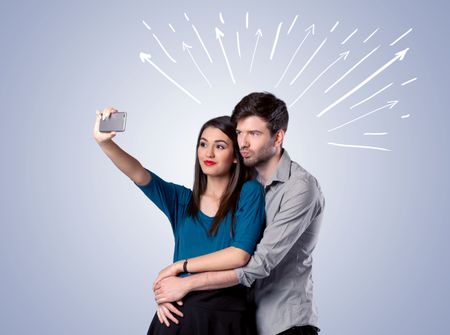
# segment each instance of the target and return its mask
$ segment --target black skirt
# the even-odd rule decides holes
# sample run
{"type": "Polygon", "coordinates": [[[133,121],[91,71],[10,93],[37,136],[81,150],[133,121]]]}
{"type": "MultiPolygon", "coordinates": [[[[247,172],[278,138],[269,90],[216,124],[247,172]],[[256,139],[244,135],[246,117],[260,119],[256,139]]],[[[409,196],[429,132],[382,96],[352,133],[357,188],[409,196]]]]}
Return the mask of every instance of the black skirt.
{"type": "Polygon", "coordinates": [[[183,300],[183,306],[174,305],[185,315],[181,318],[174,315],[179,321],[178,325],[171,322],[169,327],[160,323],[156,313],[149,328],[147,335],[251,335],[256,335],[256,327],[254,313],[254,309],[247,304],[247,291],[245,287],[239,285],[230,288],[214,290],[192,292],[185,296],[183,300]]]}

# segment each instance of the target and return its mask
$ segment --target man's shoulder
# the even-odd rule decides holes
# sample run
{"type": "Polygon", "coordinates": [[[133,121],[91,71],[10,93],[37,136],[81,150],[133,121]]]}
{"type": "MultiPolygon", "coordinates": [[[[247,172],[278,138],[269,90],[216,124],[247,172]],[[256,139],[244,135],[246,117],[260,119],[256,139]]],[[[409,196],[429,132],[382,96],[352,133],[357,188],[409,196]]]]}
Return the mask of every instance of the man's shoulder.
{"type": "Polygon", "coordinates": [[[291,166],[289,178],[287,182],[289,185],[302,184],[309,185],[313,187],[319,187],[319,184],[316,178],[308,171],[298,163],[294,161],[291,160],[291,166]]]}
{"type": "Polygon", "coordinates": [[[283,196],[281,206],[284,204],[290,204],[289,206],[295,203],[302,206],[306,204],[314,204],[322,207],[324,201],[324,197],[319,183],[315,176],[313,175],[298,163],[294,161],[291,161],[291,166],[289,178],[285,183],[283,192],[283,196]]]}

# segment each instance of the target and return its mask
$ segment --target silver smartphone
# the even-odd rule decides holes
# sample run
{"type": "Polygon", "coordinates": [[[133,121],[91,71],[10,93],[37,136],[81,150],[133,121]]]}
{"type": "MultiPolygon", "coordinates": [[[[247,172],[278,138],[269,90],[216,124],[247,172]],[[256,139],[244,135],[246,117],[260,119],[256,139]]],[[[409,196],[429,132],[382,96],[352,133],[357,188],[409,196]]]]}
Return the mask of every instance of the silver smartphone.
{"type": "Polygon", "coordinates": [[[125,131],[126,121],[127,117],[127,113],[125,112],[115,112],[110,114],[110,115],[107,119],[103,120],[103,119],[100,120],[99,131],[102,132],[110,132],[112,131],[121,132],[125,131]]]}

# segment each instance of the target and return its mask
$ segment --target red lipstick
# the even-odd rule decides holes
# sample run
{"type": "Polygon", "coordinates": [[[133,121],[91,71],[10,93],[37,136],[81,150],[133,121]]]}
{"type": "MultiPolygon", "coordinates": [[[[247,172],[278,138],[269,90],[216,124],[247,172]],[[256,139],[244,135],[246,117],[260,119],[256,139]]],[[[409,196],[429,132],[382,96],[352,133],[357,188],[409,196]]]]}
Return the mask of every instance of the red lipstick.
{"type": "Polygon", "coordinates": [[[204,163],[205,165],[210,166],[217,164],[213,161],[209,160],[205,160],[204,163]]]}

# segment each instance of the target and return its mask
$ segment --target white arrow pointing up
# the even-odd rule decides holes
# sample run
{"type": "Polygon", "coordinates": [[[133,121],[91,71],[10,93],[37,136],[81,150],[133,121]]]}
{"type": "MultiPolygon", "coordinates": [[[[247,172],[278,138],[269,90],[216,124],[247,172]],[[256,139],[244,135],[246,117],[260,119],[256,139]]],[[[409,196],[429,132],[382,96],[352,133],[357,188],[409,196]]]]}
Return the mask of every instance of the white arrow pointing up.
{"type": "Polygon", "coordinates": [[[259,28],[255,35],[256,37],[256,41],[252,58],[250,66],[250,72],[252,71],[254,59],[256,52],[259,41],[262,36],[261,28],[260,30],[259,28]]]}
{"type": "Polygon", "coordinates": [[[394,58],[393,58],[388,62],[381,67],[371,75],[343,96],[330,105],[317,115],[317,117],[320,117],[330,110],[332,108],[347,98],[358,90],[382,72],[391,65],[398,60],[403,60],[409,48],[407,48],[403,50],[396,53],[394,58]]]}
{"type": "Polygon", "coordinates": [[[202,103],[189,92],[174,80],[169,76],[155,64],[151,61],[151,55],[143,52],[140,52],[139,56],[141,60],[143,63],[147,62],[149,63],[159,72],[167,79],[196,102],[200,105],[202,103]]]}
{"type": "Polygon", "coordinates": [[[216,34],[216,39],[219,40],[220,45],[227,65],[228,70],[232,80],[233,84],[235,84],[235,79],[230,65],[228,59],[226,52],[223,45],[222,38],[224,37],[224,33],[218,28],[216,26],[215,30],[216,34]]]}
{"type": "Polygon", "coordinates": [[[333,62],[317,76],[299,96],[288,106],[289,108],[293,106],[314,84],[314,83],[341,59],[346,60],[350,51],[346,51],[348,52],[341,53],[337,59],[333,62]]]}
{"type": "Polygon", "coordinates": [[[183,51],[187,51],[192,61],[200,73],[206,81],[209,86],[209,87],[213,87],[212,86],[208,79],[200,68],[199,66],[192,55],[190,51],[190,49],[193,47],[187,44],[183,41],[182,44],[183,51]]]}
{"type": "Polygon", "coordinates": [[[388,103],[387,104],[376,109],[372,111],[358,117],[341,125],[336,127],[329,130],[327,131],[330,132],[331,132],[341,128],[358,120],[366,117],[376,112],[386,108],[392,109],[398,102],[399,101],[395,100],[393,101],[388,101],[388,103]]]}
{"type": "Polygon", "coordinates": [[[276,82],[275,88],[278,87],[281,82],[285,76],[291,64],[299,51],[303,44],[310,34],[314,35],[314,31],[315,27],[313,23],[312,25],[308,27],[305,31],[307,33],[304,38],[298,46],[290,60],[282,75],[277,83],[276,82]]]}

